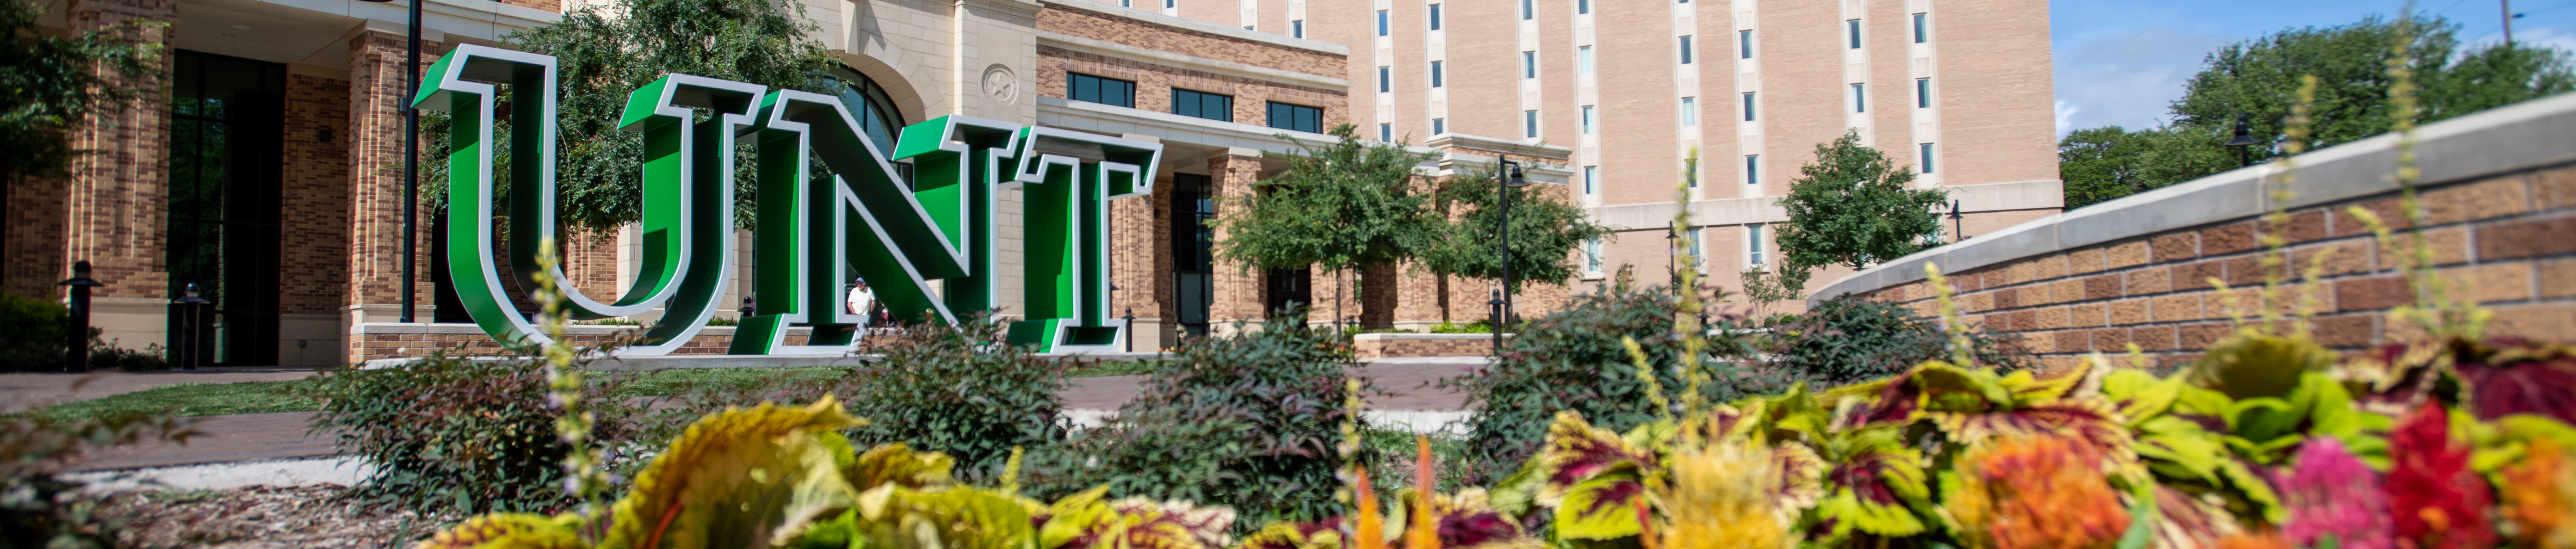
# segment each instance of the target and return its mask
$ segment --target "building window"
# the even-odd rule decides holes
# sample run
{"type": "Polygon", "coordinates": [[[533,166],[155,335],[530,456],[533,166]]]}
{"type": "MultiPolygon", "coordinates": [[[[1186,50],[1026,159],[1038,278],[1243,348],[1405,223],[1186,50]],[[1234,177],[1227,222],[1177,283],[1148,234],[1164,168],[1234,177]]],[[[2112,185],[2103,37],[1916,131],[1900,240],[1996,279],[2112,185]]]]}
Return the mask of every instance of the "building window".
{"type": "Polygon", "coordinates": [[[1175,88],[1172,91],[1172,112],[1179,115],[1232,122],[1232,96],[1175,88]]]}
{"type": "Polygon", "coordinates": [[[1593,74],[1593,46],[1581,46],[1578,48],[1577,67],[1580,74],[1593,74]]]}
{"type": "Polygon", "coordinates": [[[1445,118],[1434,118],[1431,120],[1432,130],[1432,134],[1437,135],[1441,135],[1446,133],[1445,118]]]}
{"type": "Polygon", "coordinates": [[[1525,79],[1532,79],[1536,78],[1537,60],[1535,51],[1523,51],[1521,57],[1525,79]]]}
{"type": "Polygon", "coordinates": [[[856,122],[860,123],[864,136],[882,151],[890,153],[895,150],[896,138],[906,124],[903,117],[888,93],[878,84],[861,73],[843,66],[834,66],[827,69],[827,73],[843,81],[847,86],[838,96],[849,109],[856,122]]]}
{"type": "Polygon", "coordinates": [[[1751,59],[1753,56],[1753,30],[1747,29],[1738,31],[1740,54],[1740,59],[1751,59]]]}
{"type": "Polygon", "coordinates": [[[1866,112],[1866,107],[1865,84],[1861,83],[1850,84],[1852,103],[1855,113],[1866,112]]]}
{"type": "Polygon", "coordinates": [[[1858,19],[1847,20],[1848,49],[1858,49],[1862,47],[1861,28],[1861,21],[1858,19]]]}
{"type": "Polygon", "coordinates": [[[1275,102],[1268,102],[1268,127],[1312,133],[1322,133],[1321,121],[1322,108],[1275,102]]]}
{"type": "Polygon", "coordinates": [[[1068,73],[1068,90],[1069,99],[1132,108],[1134,104],[1134,82],[1078,73],[1068,73]]]}
{"type": "Polygon", "coordinates": [[[1746,92],[1742,94],[1742,109],[1744,121],[1756,121],[1756,92],[1746,92]]]}
{"type": "Polygon", "coordinates": [[[1392,123],[1379,123],[1378,126],[1381,142],[1393,142],[1392,123]]]}
{"type": "Polygon", "coordinates": [[[1686,252],[1693,260],[1693,267],[1705,273],[1706,257],[1702,247],[1706,236],[1706,228],[1693,228],[1687,236],[1686,252]]]}
{"type": "Polygon", "coordinates": [[[1700,181],[1698,163],[1699,159],[1694,155],[1684,159],[1683,173],[1685,180],[1686,188],[1698,188],[1700,181]]]}
{"type": "Polygon", "coordinates": [[[1442,30],[1442,4],[1433,3],[1428,5],[1428,30],[1442,30]]]}
{"type": "Polygon", "coordinates": [[[1539,127],[1538,122],[1539,118],[1537,110],[1525,110],[1524,113],[1525,138],[1535,139],[1539,137],[1539,127]]]}
{"type": "Polygon", "coordinates": [[[1127,8],[1132,8],[1132,0],[1120,0],[1121,6],[1127,8]]]}
{"type": "Polygon", "coordinates": [[[1747,266],[1762,266],[1766,264],[1764,237],[1764,225],[1758,224],[1746,225],[1747,245],[1747,266]]]}
{"type": "Polygon", "coordinates": [[[1686,35],[1679,37],[1679,56],[1680,64],[1691,64],[1695,62],[1693,42],[1693,36],[1686,35]]]}
{"type": "Polygon", "coordinates": [[[1305,36],[1305,20],[1291,20],[1292,37],[1303,39],[1305,36]]]}
{"type": "Polygon", "coordinates": [[[1430,61],[1429,68],[1429,72],[1430,86],[1434,88],[1443,87],[1445,82],[1444,75],[1444,61],[1430,61]]]}
{"type": "Polygon", "coordinates": [[[1389,10],[1376,10],[1377,36],[1390,36],[1391,30],[1389,16],[1389,10]]]}
{"type": "Polygon", "coordinates": [[[1525,20],[1530,20],[1534,19],[1534,0],[1520,0],[1520,19],[1525,20]]]}
{"type": "Polygon", "coordinates": [[[1164,5],[1164,9],[1169,10],[1176,9],[1176,4],[1177,0],[1165,0],[1164,5]]]}
{"type": "Polygon", "coordinates": [[[1585,246],[1586,259],[1585,264],[1585,272],[1598,275],[1603,272],[1604,267],[1603,246],[1601,241],[1596,239],[1586,241],[1585,246]]]}
{"type": "Polygon", "coordinates": [[[1918,78],[1916,81],[1916,88],[1918,99],[1918,108],[1928,108],[1930,103],[1929,98],[1930,91],[1929,82],[1929,78],[1918,78]]]}
{"type": "Polygon", "coordinates": [[[1580,129],[1582,134],[1591,134],[1596,133],[1595,106],[1589,105],[1581,106],[1581,112],[1580,129]]]}
{"type": "Polygon", "coordinates": [[[1912,16],[1913,43],[1926,43],[1928,39],[1928,31],[1927,18],[1928,14],[1924,13],[1914,13],[1912,16]]]}
{"type": "Polygon", "coordinates": [[[1381,65],[1378,69],[1378,91],[1381,93],[1391,93],[1391,67],[1381,65]]]}
{"type": "Polygon", "coordinates": [[[1577,0],[1578,14],[1587,14],[1591,13],[1591,0],[1577,0]]]}
{"type": "Polygon", "coordinates": [[[1755,185],[1761,184],[1759,155],[1745,155],[1745,180],[1746,184],[1755,185]]]}
{"type": "Polygon", "coordinates": [[[1929,174],[1934,172],[1935,165],[1934,161],[1935,143],[1919,143],[1920,169],[1920,173],[1929,174]]]}
{"type": "Polygon", "coordinates": [[[1683,97],[1680,101],[1680,115],[1681,125],[1686,126],[1694,126],[1698,125],[1696,113],[1696,97],[1683,97]]]}
{"type": "Polygon", "coordinates": [[[1588,195],[1597,193],[1598,171],[1598,166],[1583,166],[1583,193],[1588,195]]]}

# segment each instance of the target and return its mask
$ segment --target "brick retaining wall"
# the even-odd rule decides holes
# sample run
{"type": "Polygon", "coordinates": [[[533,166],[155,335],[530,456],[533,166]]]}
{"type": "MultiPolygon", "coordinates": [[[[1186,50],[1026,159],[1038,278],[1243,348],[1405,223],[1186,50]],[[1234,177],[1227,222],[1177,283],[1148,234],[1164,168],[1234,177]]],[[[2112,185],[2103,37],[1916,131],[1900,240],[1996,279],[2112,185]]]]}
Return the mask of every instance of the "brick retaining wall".
{"type": "MultiPolygon", "coordinates": [[[[1409,333],[1364,333],[1353,335],[1354,356],[1361,358],[1423,357],[1442,356],[1480,356],[1492,354],[1493,338],[1492,334],[1468,334],[1446,333],[1431,334],[1409,333]]],[[[1513,334],[1507,333],[1503,336],[1507,338],[1513,334]]]]}
{"type": "MultiPolygon", "coordinates": [[[[2044,219],[2001,233],[1910,256],[1836,282],[1816,299],[1849,293],[1905,303],[1928,315],[1938,307],[1922,266],[1934,262],[1948,272],[1966,320],[2018,336],[2049,365],[2066,365],[2091,352],[2121,353],[2133,342],[2169,367],[2188,363],[2231,329],[2230,295],[2216,290],[2210,280],[2224,281],[2252,312],[2253,298],[2264,280],[2262,233],[2282,230],[2291,272],[2283,288],[2305,293],[2297,275],[2317,253],[2329,253],[2319,282],[2315,336],[2320,343],[2346,352],[2418,336],[2422,330],[2386,312],[2416,299],[2403,278],[2400,250],[2382,246],[2348,207],[2360,206],[2392,224],[2402,247],[2408,240],[2396,188],[2383,177],[2394,161],[2386,136],[2302,156],[2288,223],[2277,228],[2259,218],[2266,207],[2258,181],[2277,181],[2277,166],[2256,166],[2044,219]]],[[[2427,183],[2419,188],[2428,220],[2423,232],[2442,278],[2495,314],[2487,334],[2576,342],[2576,147],[2576,96],[2561,96],[2426,127],[2422,159],[2427,183]]]]}

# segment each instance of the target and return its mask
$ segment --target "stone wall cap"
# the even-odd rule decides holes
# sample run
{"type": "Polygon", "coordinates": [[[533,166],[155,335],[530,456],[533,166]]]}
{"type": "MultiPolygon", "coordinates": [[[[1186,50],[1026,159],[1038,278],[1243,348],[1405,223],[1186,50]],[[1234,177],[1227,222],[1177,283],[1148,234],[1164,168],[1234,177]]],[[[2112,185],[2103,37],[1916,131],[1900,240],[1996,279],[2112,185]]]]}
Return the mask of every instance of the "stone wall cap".
{"type": "MultiPolygon", "coordinates": [[[[1353,337],[1355,341],[1393,341],[1416,340],[1446,340],[1489,339],[1495,336],[1491,333],[1420,333],[1398,332],[1373,332],[1356,334],[1353,337]]],[[[1512,332],[1505,332],[1501,335],[1507,338],[1516,335],[1512,332]]]]}
{"type": "MultiPolygon", "coordinates": [[[[1836,280],[1806,299],[1810,306],[1847,294],[1869,292],[1926,279],[1924,264],[1936,264],[1946,273],[1956,273],[2046,254],[2190,228],[2258,217],[2273,207],[2261,184],[2284,171],[2281,162],[2270,162],[2176,184],[2037,219],[1999,231],[1902,257],[1836,280]]],[[[2489,176],[2576,162],[2576,116],[2576,93],[2567,93],[2497,108],[2423,126],[2416,134],[2419,187],[2470,181],[2489,176]]],[[[2286,209],[2310,208],[2399,190],[2389,175],[2395,170],[2398,136],[2392,132],[2294,156],[2298,171],[2286,209]]]]}

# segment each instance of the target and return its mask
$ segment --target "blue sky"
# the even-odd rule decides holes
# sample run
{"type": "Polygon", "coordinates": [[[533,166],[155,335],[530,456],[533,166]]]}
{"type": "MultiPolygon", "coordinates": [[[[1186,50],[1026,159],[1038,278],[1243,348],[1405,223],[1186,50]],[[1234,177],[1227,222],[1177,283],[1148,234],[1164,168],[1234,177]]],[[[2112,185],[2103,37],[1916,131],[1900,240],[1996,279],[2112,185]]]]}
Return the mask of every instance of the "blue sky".
{"type": "MultiPolygon", "coordinates": [[[[2202,57],[2224,43],[2250,39],[2288,27],[2344,25],[2374,13],[2390,18],[2403,4],[2390,0],[2051,0],[2057,129],[2061,135],[2074,129],[2113,125],[2135,128],[2152,127],[2166,120],[2168,103],[2182,94],[2185,80],[2198,70],[2202,57]]],[[[2513,24],[2515,42],[2545,44],[2576,51],[2576,0],[2512,0],[2513,11],[2525,14],[2513,24]]],[[[2502,40],[2501,6],[2497,0],[2418,0],[2417,11],[2438,14],[2460,24],[2460,37],[2467,43],[2490,43],[2502,40]]]]}

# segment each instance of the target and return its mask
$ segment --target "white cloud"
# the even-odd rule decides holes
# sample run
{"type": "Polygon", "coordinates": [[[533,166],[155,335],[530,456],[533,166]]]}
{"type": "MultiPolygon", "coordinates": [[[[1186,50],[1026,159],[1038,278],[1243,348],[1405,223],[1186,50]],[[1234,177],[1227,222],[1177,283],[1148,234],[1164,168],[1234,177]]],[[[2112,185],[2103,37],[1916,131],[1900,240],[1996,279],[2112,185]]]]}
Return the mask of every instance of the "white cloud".
{"type": "Polygon", "coordinates": [[[2075,129],[2111,125],[2133,128],[2153,127],[2161,123],[2167,114],[2167,105],[2183,93],[2183,84],[2196,72],[2203,57],[2226,40],[2215,35],[2182,33],[2168,28],[2152,28],[2138,31],[2096,37],[2060,46],[2055,57],[2057,131],[2061,136],[2075,129]]]}

